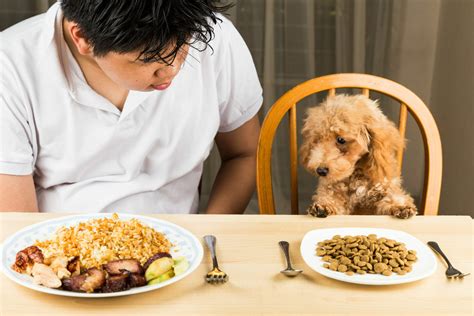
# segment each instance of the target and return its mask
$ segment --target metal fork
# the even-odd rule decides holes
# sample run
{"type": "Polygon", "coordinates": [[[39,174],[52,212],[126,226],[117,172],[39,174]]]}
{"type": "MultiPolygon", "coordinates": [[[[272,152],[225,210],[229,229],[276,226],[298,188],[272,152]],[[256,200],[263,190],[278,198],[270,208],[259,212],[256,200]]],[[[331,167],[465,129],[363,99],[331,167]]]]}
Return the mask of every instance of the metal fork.
{"type": "Polygon", "coordinates": [[[454,268],[450,262],[437,243],[433,241],[429,241],[427,244],[445,260],[448,265],[448,267],[445,273],[448,278],[462,278],[468,275],[470,275],[470,273],[463,273],[460,271],[454,268]]]}
{"type": "Polygon", "coordinates": [[[208,283],[212,283],[214,284],[219,283],[223,283],[227,282],[229,278],[227,274],[221,270],[219,269],[218,264],[216,253],[216,237],[212,235],[205,235],[204,239],[210,251],[213,263],[213,269],[207,273],[206,277],[205,278],[208,283]]]}

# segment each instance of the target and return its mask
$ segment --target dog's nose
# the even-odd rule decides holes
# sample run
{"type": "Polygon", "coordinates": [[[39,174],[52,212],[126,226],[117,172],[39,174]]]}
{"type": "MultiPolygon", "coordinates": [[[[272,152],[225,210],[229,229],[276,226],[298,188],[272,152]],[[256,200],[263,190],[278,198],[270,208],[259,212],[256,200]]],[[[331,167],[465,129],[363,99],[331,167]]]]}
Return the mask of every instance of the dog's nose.
{"type": "Polygon", "coordinates": [[[328,168],[324,167],[318,167],[316,170],[317,174],[321,176],[326,176],[328,174],[329,170],[328,168]]]}

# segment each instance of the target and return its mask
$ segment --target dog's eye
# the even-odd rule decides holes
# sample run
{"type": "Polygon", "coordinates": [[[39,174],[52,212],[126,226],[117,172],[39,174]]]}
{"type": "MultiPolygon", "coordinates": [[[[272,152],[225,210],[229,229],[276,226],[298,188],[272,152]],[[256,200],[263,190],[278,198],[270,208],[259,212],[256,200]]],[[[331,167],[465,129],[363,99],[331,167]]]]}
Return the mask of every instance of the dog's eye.
{"type": "Polygon", "coordinates": [[[343,138],[339,136],[336,138],[337,143],[342,145],[343,144],[347,143],[345,142],[347,141],[343,138]]]}

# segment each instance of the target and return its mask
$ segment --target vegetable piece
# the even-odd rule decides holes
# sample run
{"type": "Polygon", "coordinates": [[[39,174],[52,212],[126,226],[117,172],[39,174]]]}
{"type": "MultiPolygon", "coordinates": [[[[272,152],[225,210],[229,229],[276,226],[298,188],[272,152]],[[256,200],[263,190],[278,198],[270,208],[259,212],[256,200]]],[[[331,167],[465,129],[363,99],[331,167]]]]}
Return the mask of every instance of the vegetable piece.
{"type": "Polygon", "coordinates": [[[174,262],[173,269],[176,276],[181,274],[185,272],[189,267],[189,263],[185,257],[179,257],[174,260],[174,262]]]}
{"type": "Polygon", "coordinates": [[[172,270],[170,270],[162,274],[158,277],[149,281],[148,284],[149,285],[157,284],[165,281],[170,279],[175,276],[174,271],[172,270]]]}
{"type": "Polygon", "coordinates": [[[172,259],[168,257],[163,257],[161,258],[156,260],[151,263],[148,268],[145,272],[145,277],[147,282],[156,278],[170,270],[172,270],[173,264],[174,263],[172,259]]]}
{"type": "Polygon", "coordinates": [[[169,253],[165,252],[160,252],[158,253],[157,253],[148,259],[145,263],[143,267],[145,271],[147,270],[150,264],[154,261],[163,257],[167,257],[172,258],[172,257],[169,253]]]}

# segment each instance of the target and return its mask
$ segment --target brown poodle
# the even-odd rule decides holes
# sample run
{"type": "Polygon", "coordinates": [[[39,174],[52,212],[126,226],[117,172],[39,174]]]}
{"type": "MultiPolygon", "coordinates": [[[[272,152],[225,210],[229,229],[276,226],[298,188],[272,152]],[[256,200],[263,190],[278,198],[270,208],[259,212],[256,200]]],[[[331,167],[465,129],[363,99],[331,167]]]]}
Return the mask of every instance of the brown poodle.
{"type": "Polygon", "coordinates": [[[302,131],[304,141],[300,150],[302,162],[306,169],[313,174],[320,176],[319,184],[312,198],[313,202],[308,209],[308,214],[315,216],[322,217],[333,214],[345,215],[350,214],[366,214],[391,215],[401,218],[409,218],[417,213],[413,198],[402,189],[396,158],[396,153],[398,149],[404,142],[395,126],[380,110],[377,103],[362,95],[336,95],[325,100],[321,105],[308,110],[302,131]]]}

